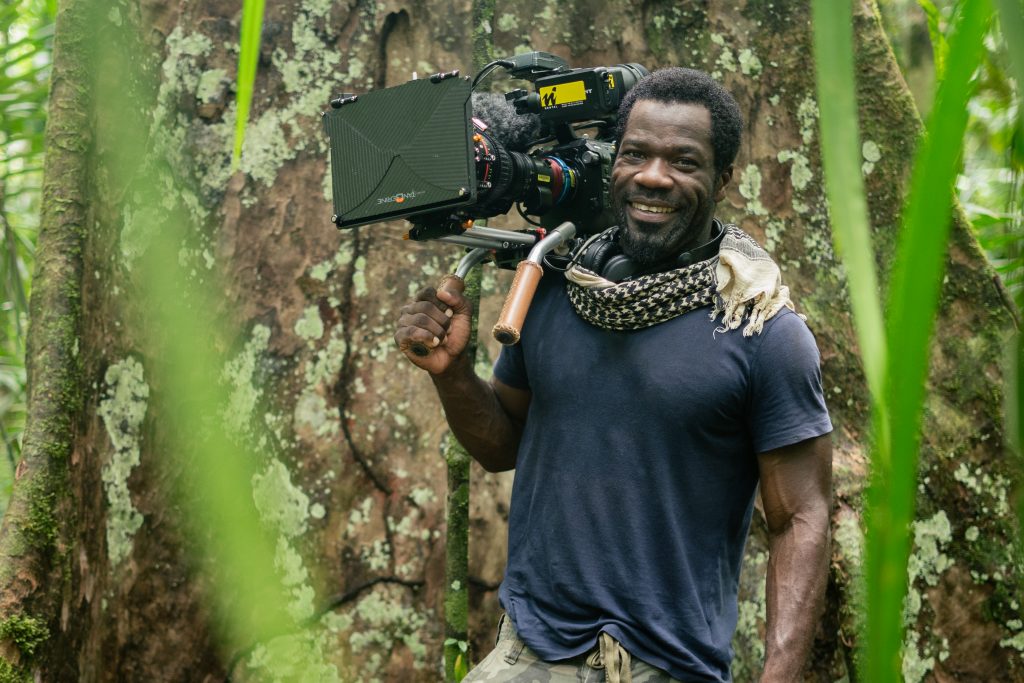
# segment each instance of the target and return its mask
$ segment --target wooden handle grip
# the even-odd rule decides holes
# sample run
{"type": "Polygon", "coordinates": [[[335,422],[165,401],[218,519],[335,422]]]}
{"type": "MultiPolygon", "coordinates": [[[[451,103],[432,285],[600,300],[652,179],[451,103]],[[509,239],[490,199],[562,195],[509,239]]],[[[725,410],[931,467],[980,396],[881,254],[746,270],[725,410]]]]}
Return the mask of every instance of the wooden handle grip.
{"type": "MultiPolygon", "coordinates": [[[[448,274],[442,280],[437,288],[439,290],[444,289],[461,294],[465,288],[465,283],[463,279],[455,274],[448,274]]],[[[418,356],[427,356],[430,352],[430,348],[421,342],[412,342],[409,347],[412,352],[418,356]]]]}
{"type": "Polygon", "coordinates": [[[517,267],[513,282],[506,299],[498,321],[492,331],[493,337],[503,345],[513,345],[519,341],[522,326],[544,269],[535,262],[524,260],[517,267]]]}

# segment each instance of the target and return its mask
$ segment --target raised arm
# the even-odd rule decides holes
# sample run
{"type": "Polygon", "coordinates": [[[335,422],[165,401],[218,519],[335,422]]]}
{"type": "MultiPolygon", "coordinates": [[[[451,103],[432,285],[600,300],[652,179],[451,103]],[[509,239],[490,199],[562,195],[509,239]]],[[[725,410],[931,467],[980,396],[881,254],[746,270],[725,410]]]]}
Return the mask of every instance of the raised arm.
{"type": "Polygon", "coordinates": [[[828,434],[759,455],[760,486],[769,535],[769,563],[766,583],[767,613],[766,656],[761,683],[790,683],[800,680],[824,606],[824,597],[828,574],[831,494],[831,444],[828,434]]]}
{"type": "Polygon", "coordinates": [[[495,380],[488,383],[478,377],[466,352],[471,328],[471,307],[461,293],[447,289],[436,290],[429,288],[420,291],[415,301],[402,308],[394,338],[399,347],[413,364],[429,372],[442,403],[448,423],[461,444],[488,471],[502,471],[514,468],[523,425],[531,397],[531,392],[513,388],[495,380]],[[411,351],[415,342],[429,348],[429,353],[423,357],[411,351]]]}

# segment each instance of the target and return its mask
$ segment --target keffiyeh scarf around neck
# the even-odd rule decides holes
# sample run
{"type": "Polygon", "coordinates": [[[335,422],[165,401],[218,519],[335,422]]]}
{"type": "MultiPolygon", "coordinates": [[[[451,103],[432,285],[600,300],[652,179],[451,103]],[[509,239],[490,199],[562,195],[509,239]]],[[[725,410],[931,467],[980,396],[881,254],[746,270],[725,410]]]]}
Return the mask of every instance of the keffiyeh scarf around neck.
{"type": "MultiPolygon", "coordinates": [[[[784,307],[794,310],[788,287],[782,284],[779,268],[764,249],[751,237],[734,225],[726,225],[719,252],[716,256],[679,269],[639,276],[617,283],[612,282],[574,263],[566,272],[568,296],[575,311],[586,321],[598,327],[611,330],[633,330],[642,329],[664,322],[696,308],[712,305],[711,320],[722,317],[720,332],[737,329],[746,319],[743,335],[748,337],[761,332],[765,323],[784,307]]],[[[595,239],[616,239],[618,228],[612,228],[595,239]]]]}

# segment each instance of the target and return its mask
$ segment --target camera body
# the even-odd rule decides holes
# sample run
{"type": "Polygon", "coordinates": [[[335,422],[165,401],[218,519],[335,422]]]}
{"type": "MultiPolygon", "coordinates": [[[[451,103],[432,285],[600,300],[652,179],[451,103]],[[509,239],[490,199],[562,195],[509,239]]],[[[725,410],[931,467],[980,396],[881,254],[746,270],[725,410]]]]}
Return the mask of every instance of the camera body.
{"type": "MultiPolygon", "coordinates": [[[[614,224],[608,192],[615,152],[614,129],[622,96],[648,71],[638,64],[572,69],[560,57],[542,52],[533,52],[490,63],[471,81],[454,71],[359,95],[344,95],[334,99],[322,118],[330,142],[334,215],[333,220],[340,229],[403,217],[415,223],[407,236],[413,240],[440,239],[462,236],[475,219],[506,214],[515,204],[526,221],[546,230],[569,220],[578,227],[577,237],[585,238],[614,224]],[[482,78],[499,66],[534,85],[534,91],[515,90],[504,95],[505,103],[486,103],[479,95],[474,105],[473,89],[482,78]],[[513,135],[510,129],[528,120],[532,132],[524,138],[521,131],[513,135]],[[576,131],[586,128],[593,135],[579,135],[576,131]]],[[[513,264],[533,239],[498,245],[495,260],[499,265],[513,264]]]]}

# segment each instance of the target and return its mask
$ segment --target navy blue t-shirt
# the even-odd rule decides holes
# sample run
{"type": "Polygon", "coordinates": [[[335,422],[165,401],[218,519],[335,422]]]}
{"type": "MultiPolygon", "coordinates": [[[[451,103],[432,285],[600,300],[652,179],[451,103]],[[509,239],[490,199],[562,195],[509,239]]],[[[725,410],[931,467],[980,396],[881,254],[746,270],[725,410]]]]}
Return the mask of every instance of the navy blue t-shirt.
{"type": "Polygon", "coordinates": [[[501,383],[533,392],[518,454],[509,516],[509,558],[499,597],[522,639],[543,659],[553,661],[581,654],[595,646],[600,631],[607,631],[637,657],[683,681],[729,681],[740,566],[758,479],[757,454],[831,432],[822,392],[817,347],[804,321],[787,309],[770,319],[759,336],[743,337],[741,329],[716,333],[720,323],[710,320],[708,306],[646,329],[620,332],[599,329],[580,319],[571,308],[560,273],[545,273],[516,346],[503,348],[494,371],[501,383]]]}

